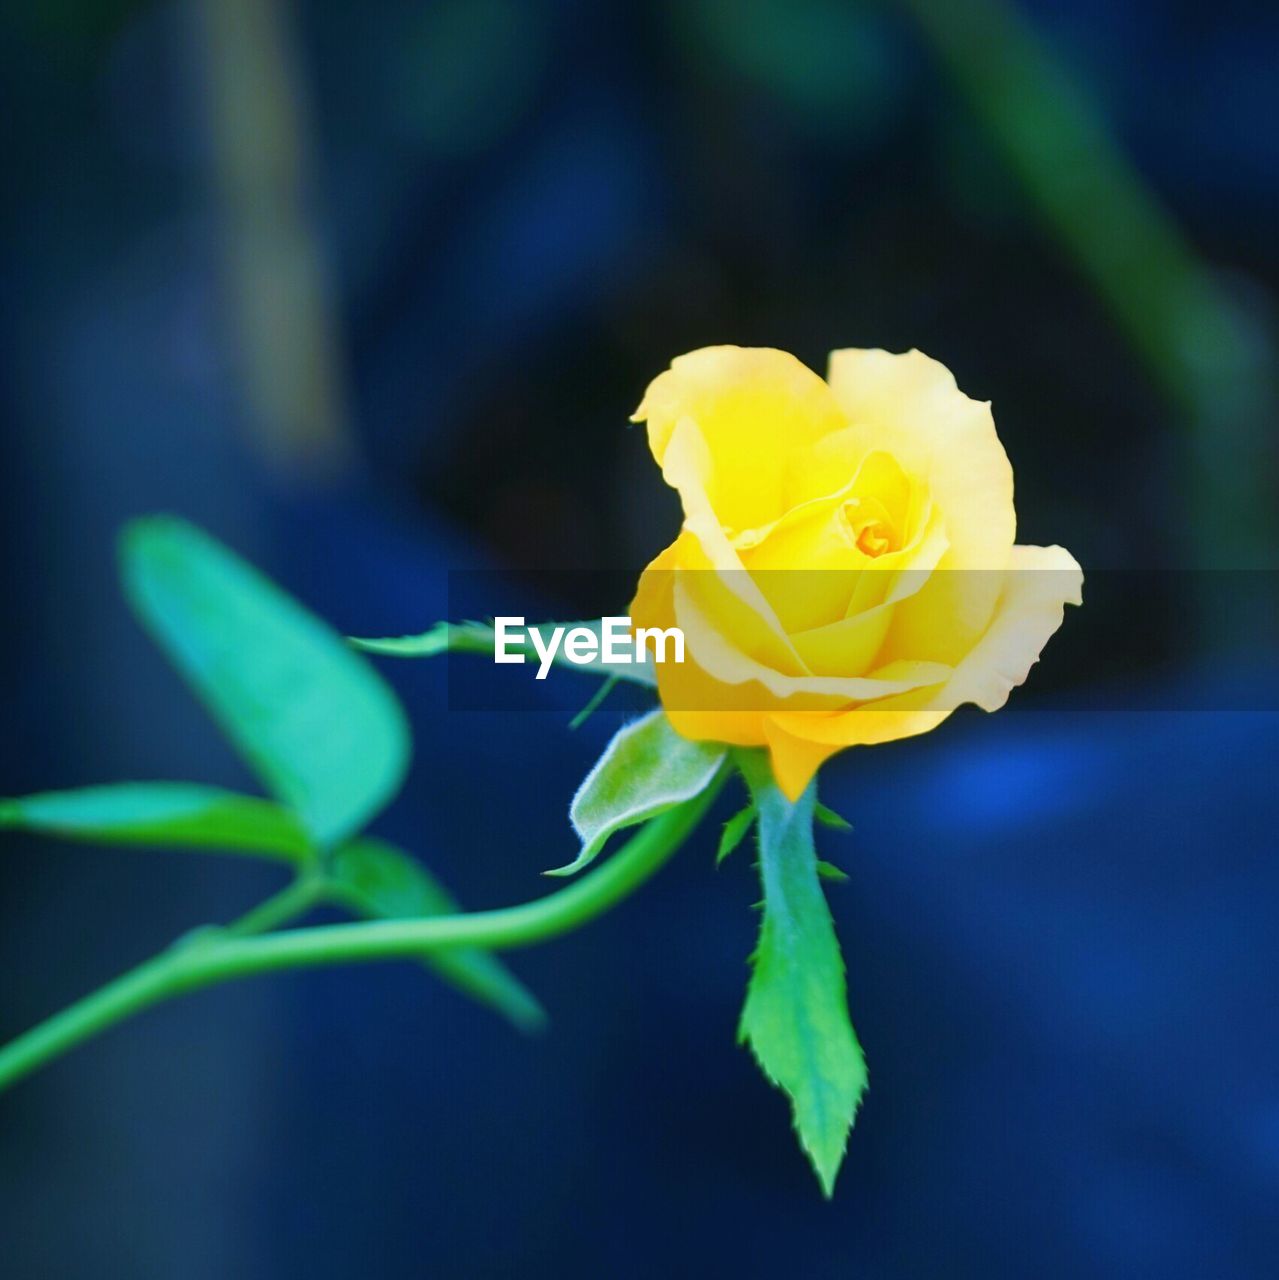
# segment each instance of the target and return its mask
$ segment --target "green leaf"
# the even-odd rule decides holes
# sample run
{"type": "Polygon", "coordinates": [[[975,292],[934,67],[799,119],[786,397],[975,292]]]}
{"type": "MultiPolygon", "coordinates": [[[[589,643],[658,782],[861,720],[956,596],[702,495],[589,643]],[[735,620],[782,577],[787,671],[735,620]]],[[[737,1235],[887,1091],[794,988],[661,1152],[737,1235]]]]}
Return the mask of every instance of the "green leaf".
{"type": "MultiPolygon", "coordinates": [[[[377,639],[351,637],[349,642],[358,649],[382,656],[405,658],[428,658],[451,652],[487,655],[492,658],[495,651],[496,635],[492,625],[478,622],[451,623],[441,622],[421,634],[377,639]]],[[[657,684],[652,659],[624,664],[614,664],[601,661],[577,663],[568,661],[561,644],[552,662],[583,673],[604,674],[652,687],[657,684]]],[[[551,622],[523,627],[526,634],[531,628],[548,635],[556,627],[587,627],[599,635],[602,621],[594,620],[564,624],[551,622]]],[[[540,659],[530,639],[520,646],[508,641],[507,652],[521,654],[535,663],[540,659]]]]}
{"type": "Polygon", "coordinates": [[[405,658],[430,658],[450,652],[493,654],[495,634],[492,626],[476,622],[460,623],[439,622],[423,633],[398,637],[376,638],[348,637],[349,643],[358,649],[381,656],[405,658]]]}
{"type": "Polygon", "coordinates": [[[816,865],[817,874],[822,878],[834,882],[847,882],[849,878],[848,874],[832,863],[819,860],[816,865]]]}
{"type": "Polygon", "coordinates": [[[817,800],[814,809],[814,816],[816,821],[825,827],[843,832],[849,832],[853,830],[852,824],[832,809],[817,800]]]}
{"type": "Polygon", "coordinates": [[[127,593],[141,620],[271,792],[295,811],[316,843],[326,847],[348,838],[390,800],[401,784],[409,756],[409,732],[399,703],[380,677],[327,626],[237,556],[196,527],[174,518],[153,517],[128,525],[121,544],[122,570],[127,593]]]}
{"type": "Polygon", "coordinates": [[[593,861],[613,832],[640,823],[700,794],[712,782],[726,755],[725,746],[687,740],[676,733],[660,708],[621,729],[612,739],[579,788],[571,803],[570,819],[582,842],[582,851],[571,864],[545,873],[560,876],[573,874],[593,861]]]}
{"type": "Polygon", "coordinates": [[[295,815],[267,801],[203,785],[169,782],[115,784],[47,793],[0,801],[0,826],[93,843],[208,848],[264,855],[300,865],[311,861],[311,846],[295,815]]]}
{"type": "Polygon", "coordinates": [[[864,1059],[849,1019],[843,965],[829,910],[820,886],[812,835],[815,787],[811,784],[799,801],[790,803],[775,784],[766,755],[755,751],[736,754],[757,806],[761,875],[764,892],[763,922],[738,1038],[749,1043],[766,1077],[789,1095],[800,1143],[813,1165],[825,1194],[830,1197],[867,1077],[864,1059]]]}
{"type": "MultiPolygon", "coordinates": [[[[363,916],[378,919],[411,919],[453,914],[460,910],[455,900],[420,863],[398,848],[373,838],[361,838],[335,851],[329,870],[335,894],[363,916]]],[[[422,962],[463,992],[501,1013],[520,1030],[533,1031],[545,1025],[546,1016],[540,1004],[501,961],[486,951],[471,946],[423,953],[422,962]]]]}
{"type": "Polygon", "coordinates": [[[747,805],[724,824],[716,856],[716,866],[722,863],[738,846],[749,830],[756,816],[754,803],[747,805]]]}

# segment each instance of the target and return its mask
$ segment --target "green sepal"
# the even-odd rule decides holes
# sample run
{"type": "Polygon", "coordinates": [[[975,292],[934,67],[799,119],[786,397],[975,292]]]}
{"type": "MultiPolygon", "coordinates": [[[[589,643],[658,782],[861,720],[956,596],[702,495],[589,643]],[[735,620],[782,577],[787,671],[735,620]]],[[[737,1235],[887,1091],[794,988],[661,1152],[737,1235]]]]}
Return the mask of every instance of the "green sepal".
{"type": "MultiPolygon", "coordinates": [[[[335,850],[329,866],[330,894],[358,913],[370,919],[400,919],[423,918],[457,913],[460,907],[444,887],[418,861],[405,852],[381,840],[364,837],[335,850]]],[[[534,995],[490,952],[469,946],[452,949],[422,952],[422,963],[467,995],[495,1009],[519,1029],[530,1033],[544,1027],[547,1015],[534,995]]]]}
{"type": "Polygon", "coordinates": [[[611,835],[622,829],[645,821],[700,794],[713,781],[728,753],[724,745],[690,741],[677,734],[660,708],[624,727],[614,736],[577,791],[570,806],[570,821],[582,841],[582,850],[572,863],[545,873],[556,877],[573,874],[592,862],[611,835]]]}
{"type": "Polygon", "coordinates": [[[758,813],[759,862],[764,892],[763,920],[738,1036],[749,1044],[766,1077],[790,1096],[795,1127],[826,1196],[830,1197],[867,1077],[865,1062],[849,1018],[843,965],[830,914],[820,884],[813,838],[815,788],[812,783],[798,801],[790,803],[775,784],[766,755],[758,751],[738,751],[735,756],[751,790],[758,813]]]}
{"type": "Polygon", "coordinates": [[[303,867],[314,859],[313,847],[295,815],[268,801],[208,786],[177,782],[113,784],[37,794],[0,801],[0,826],[66,839],[107,844],[207,849],[265,856],[303,867]]]}
{"type": "Polygon", "coordinates": [[[748,832],[756,816],[754,804],[750,802],[724,824],[716,855],[716,866],[720,865],[739,845],[748,832]]]}
{"type": "Polygon", "coordinates": [[[126,592],[142,622],[269,790],[297,813],[314,842],[325,848],[352,836],[400,789],[411,747],[406,720],[395,696],[377,673],[326,625],[252,567],[198,528],[171,517],[150,517],[128,525],[121,541],[121,567],[126,592]]]}

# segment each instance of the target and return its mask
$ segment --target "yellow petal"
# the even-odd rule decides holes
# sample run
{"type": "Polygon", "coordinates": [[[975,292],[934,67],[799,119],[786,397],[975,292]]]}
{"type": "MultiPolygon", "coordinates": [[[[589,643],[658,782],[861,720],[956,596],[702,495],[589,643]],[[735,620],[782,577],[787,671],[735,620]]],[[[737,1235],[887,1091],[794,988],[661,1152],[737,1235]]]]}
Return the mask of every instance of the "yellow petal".
{"type": "MultiPolygon", "coordinates": [[[[879,449],[890,453],[907,472],[928,482],[933,498],[945,515],[954,568],[1003,569],[1015,536],[1012,470],[996,431],[989,404],[964,396],[945,366],[915,350],[899,356],[880,350],[845,349],[831,353],[828,377],[831,389],[863,451],[879,449]]],[[[819,452],[831,452],[834,440],[824,442],[819,452]]]]}
{"type": "MultiPolygon", "coordinates": [[[[695,740],[728,742],[739,745],[762,745],[764,741],[761,710],[756,705],[745,711],[729,709],[729,704],[717,692],[723,688],[713,682],[686,651],[685,663],[666,662],[656,664],[659,696],[673,727],[683,736],[695,740]]],[[[688,541],[687,535],[683,535],[656,557],[642,574],[629,610],[634,626],[666,629],[676,624],[674,601],[675,572],[680,560],[680,546],[688,541]]]]}
{"type": "Polygon", "coordinates": [[[673,728],[683,737],[696,741],[722,742],[742,746],[760,746],[766,743],[764,728],[765,716],[758,712],[743,712],[727,710],[711,711],[686,710],[663,705],[673,728]]]}
{"type": "Polygon", "coordinates": [[[686,628],[708,625],[702,619],[709,619],[716,630],[732,637],[732,644],[751,659],[783,675],[797,676],[809,673],[772,608],[754,580],[744,569],[716,566],[705,554],[706,543],[699,537],[695,527],[688,527],[675,543],[678,553],[676,563],[681,595],[675,606],[679,625],[686,628]],[[686,623],[681,615],[687,610],[693,611],[697,620],[686,623]]]}
{"type": "Polygon", "coordinates": [[[827,383],[790,354],[772,349],[722,346],[701,349],[680,357],[650,385],[633,421],[647,421],[649,443],[656,461],[665,468],[666,451],[679,422],[688,419],[695,425],[708,449],[710,464],[705,480],[708,498],[720,521],[732,531],[761,525],[784,513],[783,493],[789,460],[824,435],[845,425],[827,383]]]}
{"type": "Polygon", "coordinates": [[[845,746],[873,745],[927,732],[941,724],[959,705],[972,702],[991,712],[1005,705],[1011,689],[1023,683],[1046,644],[1062,623],[1065,604],[1081,604],[1083,574],[1076,560],[1061,547],[1014,546],[994,619],[983,636],[943,684],[883,699],[836,714],[782,713],[767,716],[765,730],[774,764],[781,758],[787,786],[802,791],[808,780],[803,771],[811,764],[814,771],[826,757],[845,746]]]}
{"type": "MultiPolygon", "coordinates": [[[[683,736],[694,740],[727,742],[739,745],[763,745],[763,716],[757,705],[745,711],[729,709],[727,702],[715,699],[720,687],[700,668],[686,647],[686,660],[682,663],[668,662],[655,664],[659,695],[672,726],[683,736]]],[[[675,625],[674,594],[675,566],[678,560],[678,541],[654,559],[641,578],[629,611],[635,626],[668,628],[675,625]]]]}
{"type": "MultiPolygon", "coordinates": [[[[944,530],[923,485],[911,481],[889,455],[879,451],[865,456],[839,489],[823,497],[803,502],[769,525],[739,534],[732,543],[788,634],[808,631],[883,602],[896,577],[888,571],[902,568],[918,560],[921,544],[930,535],[939,545],[927,568],[935,566],[945,545],[944,530]]],[[[842,669],[839,674],[860,674],[865,666],[842,669]]]]}
{"type": "Polygon", "coordinates": [[[765,721],[765,732],[773,775],[779,787],[791,802],[797,801],[826,759],[840,750],[840,746],[820,743],[793,736],[778,728],[775,721],[770,718],[765,721]]]}
{"type": "Polygon", "coordinates": [[[706,613],[691,587],[705,578],[704,574],[676,572],[673,589],[675,618],[685,638],[685,668],[695,666],[717,685],[730,687],[738,692],[716,691],[714,700],[687,705],[716,707],[724,705],[764,711],[782,705],[833,710],[850,702],[868,701],[912,690],[949,677],[952,669],[942,664],[897,662],[864,676],[838,676],[794,675],[781,672],[754,658],[742,644],[739,632],[723,626],[722,617],[706,613]]]}
{"type": "Polygon", "coordinates": [[[999,573],[1007,567],[1015,535],[1012,472],[987,403],[973,401],[959,391],[947,368],[915,350],[900,356],[880,350],[845,350],[831,354],[828,378],[833,392],[851,424],[847,431],[825,438],[817,448],[812,481],[819,489],[840,458],[859,449],[889,451],[908,472],[925,481],[944,522],[949,548],[933,581],[898,609],[885,651],[892,655],[955,663],[986,628],[1002,585],[999,573]],[[994,571],[985,576],[970,571],[994,571]]]}
{"type": "Polygon", "coordinates": [[[1062,547],[1014,546],[995,618],[976,648],[959,663],[943,694],[952,706],[972,701],[987,711],[996,711],[1004,705],[1012,689],[1024,682],[1047,642],[1062,624],[1065,604],[1081,605],[1083,573],[1075,558],[1062,547]]]}
{"type": "Polygon", "coordinates": [[[882,556],[874,568],[865,568],[858,577],[845,618],[790,635],[790,641],[799,657],[814,675],[862,675],[873,663],[899,659],[886,652],[885,641],[894,618],[894,606],[922,589],[947,548],[940,520],[935,518],[914,545],[893,556],[882,556]]]}

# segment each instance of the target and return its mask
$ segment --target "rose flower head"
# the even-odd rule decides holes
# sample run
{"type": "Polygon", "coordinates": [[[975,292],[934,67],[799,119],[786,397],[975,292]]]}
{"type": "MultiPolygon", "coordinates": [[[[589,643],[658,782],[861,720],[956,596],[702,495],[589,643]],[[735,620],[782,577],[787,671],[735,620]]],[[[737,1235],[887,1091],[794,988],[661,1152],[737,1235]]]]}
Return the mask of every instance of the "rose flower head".
{"type": "Polygon", "coordinates": [[[1082,570],[1064,548],[1016,545],[1012,471],[987,404],[967,398],[944,366],[922,354],[850,349],[832,352],[825,382],[790,354],[770,348],[702,348],[678,358],[652,382],[633,420],[646,422],[651,452],[682,501],[685,519],[677,538],[644,570],[630,611],[635,626],[683,629],[686,660],[657,666],[659,694],[672,726],[684,737],[768,748],[776,782],[792,800],[801,794],[823,761],[845,747],[880,743],[929,731],[965,702],[995,711],[1024,679],[1070,604],[1081,603],[1082,570]]]}

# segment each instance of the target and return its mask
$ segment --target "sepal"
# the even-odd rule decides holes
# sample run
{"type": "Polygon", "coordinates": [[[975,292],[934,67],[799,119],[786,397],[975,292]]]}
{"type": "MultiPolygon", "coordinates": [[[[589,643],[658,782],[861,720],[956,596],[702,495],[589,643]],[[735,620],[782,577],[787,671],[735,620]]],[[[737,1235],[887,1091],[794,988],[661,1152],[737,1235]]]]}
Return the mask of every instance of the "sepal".
{"type": "Polygon", "coordinates": [[[722,766],[728,750],[721,744],[690,741],[677,734],[660,708],[625,726],[614,736],[577,791],[570,806],[570,820],[583,845],[575,861],[546,874],[561,876],[575,873],[594,860],[612,833],[653,818],[675,805],[691,800],[711,784],[722,766]]]}

